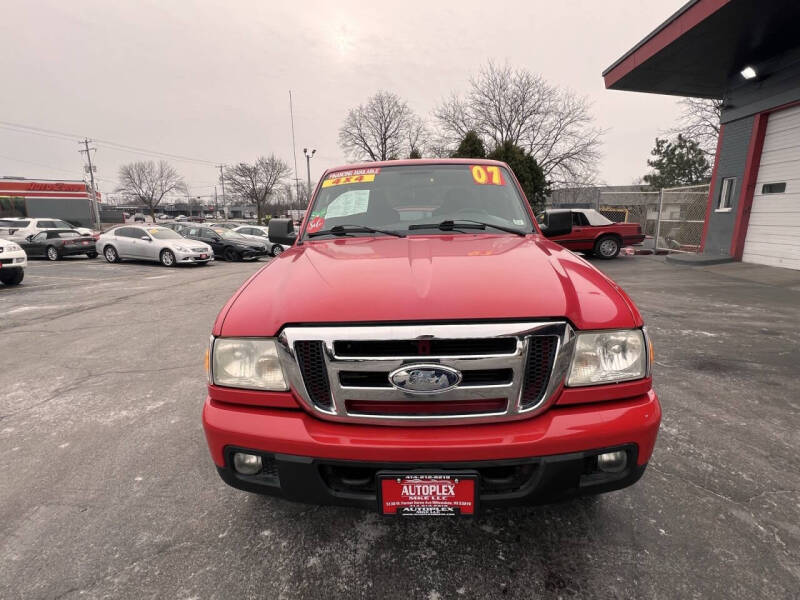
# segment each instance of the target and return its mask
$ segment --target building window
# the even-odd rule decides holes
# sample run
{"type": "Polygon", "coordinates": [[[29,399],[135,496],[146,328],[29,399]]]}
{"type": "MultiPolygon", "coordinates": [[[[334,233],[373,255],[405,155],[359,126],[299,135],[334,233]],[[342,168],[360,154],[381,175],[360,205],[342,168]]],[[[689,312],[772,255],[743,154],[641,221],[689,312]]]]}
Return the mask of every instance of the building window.
{"type": "Polygon", "coordinates": [[[762,194],[771,194],[784,193],[786,189],[786,182],[781,182],[779,183],[774,183],[764,184],[762,187],[762,194]]]}
{"type": "Polygon", "coordinates": [[[723,178],[720,195],[718,199],[716,211],[721,212],[725,211],[726,212],[732,210],[732,201],[735,188],[736,178],[732,177],[728,178],[723,178]]]}

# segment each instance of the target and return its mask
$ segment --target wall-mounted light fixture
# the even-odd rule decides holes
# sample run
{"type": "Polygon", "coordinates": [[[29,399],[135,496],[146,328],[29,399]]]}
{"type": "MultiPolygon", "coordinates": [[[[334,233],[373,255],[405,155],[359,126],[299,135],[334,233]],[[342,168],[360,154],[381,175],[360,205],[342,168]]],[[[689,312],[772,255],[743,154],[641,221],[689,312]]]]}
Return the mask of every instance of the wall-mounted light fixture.
{"type": "Polygon", "coordinates": [[[743,78],[747,80],[753,79],[757,77],[757,73],[756,69],[752,66],[749,65],[742,69],[740,73],[743,78]]]}

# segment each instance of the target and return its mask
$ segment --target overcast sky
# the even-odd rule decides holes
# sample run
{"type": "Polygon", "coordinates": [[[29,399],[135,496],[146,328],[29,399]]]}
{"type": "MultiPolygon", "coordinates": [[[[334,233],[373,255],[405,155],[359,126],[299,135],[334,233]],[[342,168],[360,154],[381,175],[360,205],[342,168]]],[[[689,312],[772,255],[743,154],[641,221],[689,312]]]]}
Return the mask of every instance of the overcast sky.
{"type": "MultiPolygon", "coordinates": [[[[675,124],[679,112],[675,98],[604,90],[601,72],[683,4],[683,0],[481,1],[392,3],[240,0],[236,2],[5,0],[0,21],[0,120],[218,163],[230,163],[273,152],[293,164],[287,90],[293,91],[298,168],[305,179],[304,145],[318,149],[312,163],[312,179],[324,168],[346,162],[337,144],[337,131],[346,112],[380,88],[396,92],[425,117],[452,91],[465,91],[469,77],[490,59],[540,73],[549,81],[590,97],[597,124],[606,130],[600,176],[608,184],[627,184],[647,171],[646,160],[656,136],[675,124]]],[[[83,161],[75,140],[13,131],[0,123],[0,174],[47,178],[81,178],[83,161]]],[[[95,158],[101,191],[113,191],[119,164],[146,156],[99,145],[95,158]]],[[[173,161],[196,195],[212,194],[217,173],[210,163],[173,161]]]]}

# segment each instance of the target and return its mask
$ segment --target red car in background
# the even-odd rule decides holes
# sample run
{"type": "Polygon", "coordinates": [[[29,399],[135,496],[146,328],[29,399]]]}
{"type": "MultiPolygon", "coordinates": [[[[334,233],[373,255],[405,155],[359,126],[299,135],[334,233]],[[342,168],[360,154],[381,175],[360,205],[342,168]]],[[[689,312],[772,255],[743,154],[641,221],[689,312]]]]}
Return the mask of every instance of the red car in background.
{"type": "Polygon", "coordinates": [[[638,223],[616,223],[610,220],[594,209],[549,209],[538,215],[539,224],[547,226],[549,215],[556,213],[572,212],[572,230],[568,233],[549,237],[549,239],[573,251],[589,252],[602,259],[611,259],[616,257],[623,246],[642,244],[645,236],[638,223]]]}

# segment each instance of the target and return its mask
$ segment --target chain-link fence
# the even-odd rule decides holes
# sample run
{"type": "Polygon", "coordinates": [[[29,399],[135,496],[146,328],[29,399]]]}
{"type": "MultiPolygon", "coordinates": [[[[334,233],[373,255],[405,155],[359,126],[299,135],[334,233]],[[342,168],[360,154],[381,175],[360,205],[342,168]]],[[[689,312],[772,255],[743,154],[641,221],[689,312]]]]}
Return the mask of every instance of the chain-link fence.
{"type": "Polygon", "coordinates": [[[709,186],[703,185],[670,188],[666,188],[656,191],[643,190],[629,191],[601,191],[598,203],[598,211],[611,220],[617,222],[639,223],[645,235],[653,239],[644,243],[654,248],[682,252],[698,252],[701,245],[709,186]]]}

